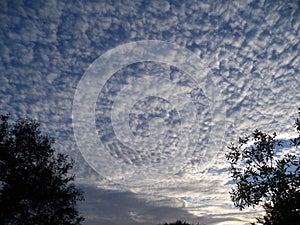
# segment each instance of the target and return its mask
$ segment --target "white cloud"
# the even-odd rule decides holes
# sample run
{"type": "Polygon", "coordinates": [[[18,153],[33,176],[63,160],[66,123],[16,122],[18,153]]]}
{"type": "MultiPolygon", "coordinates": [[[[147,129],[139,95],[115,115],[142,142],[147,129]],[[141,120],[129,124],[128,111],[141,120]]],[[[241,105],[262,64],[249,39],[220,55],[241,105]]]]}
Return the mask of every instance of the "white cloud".
{"type": "MultiPolygon", "coordinates": [[[[152,39],[172,42],[194,51],[207,68],[200,72],[207,73],[218,85],[227,108],[228,132],[223,141],[225,151],[225,143],[235,140],[238,135],[251,132],[256,128],[288,134],[294,130],[292,125],[300,99],[299,84],[299,45],[298,34],[300,21],[299,6],[292,1],[281,3],[276,3],[244,1],[228,2],[215,1],[211,3],[192,1],[184,3],[176,2],[144,2],[130,1],[110,3],[106,2],[97,3],[92,1],[71,3],[55,1],[40,3],[33,3],[17,1],[10,3],[6,1],[1,2],[1,16],[0,93],[1,111],[23,116],[28,115],[39,119],[45,129],[57,136],[57,145],[61,150],[71,154],[77,161],[79,180],[92,183],[103,179],[89,168],[76,147],[71,125],[71,113],[72,101],[77,84],[90,63],[108,50],[131,41],[152,39]]],[[[129,188],[129,190],[154,196],[159,195],[174,199],[185,199],[186,205],[194,206],[184,208],[194,213],[211,215],[204,221],[221,224],[220,213],[223,220],[230,219],[228,223],[233,224],[235,217],[253,218],[255,213],[235,215],[238,211],[228,206],[229,202],[223,183],[228,180],[225,170],[226,166],[220,153],[219,158],[206,173],[191,163],[176,175],[152,187],[129,188]]],[[[156,219],[163,222],[165,216],[145,203],[135,203],[139,207],[127,212],[125,201],[118,202],[123,207],[111,206],[106,202],[107,211],[110,217],[94,215],[100,212],[97,208],[110,194],[105,193],[98,196],[99,202],[90,197],[84,206],[91,211],[87,224],[96,224],[114,220],[116,224],[125,218],[126,224],[155,223],[156,219]],[[108,210],[118,208],[120,217],[112,219],[112,213],[108,210]]],[[[174,216],[173,220],[181,218],[175,218],[177,212],[183,213],[183,219],[196,221],[194,217],[183,211],[184,207],[180,207],[171,200],[166,205],[175,205],[178,209],[168,208],[164,212],[174,216]]],[[[209,118],[204,115],[204,124],[214,125],[214,118],[209,118]]],[[[102,185],[114,189],[126,188],[118,185],[102,183],[102,185]]],[[[174,89],[169,85],[165,85],[159,92],[166,93],[174,89]]],[[[156,87],[142,91],[153,94],[156,87]]],[[[88,132],[85,139],[89,139],[88,132]]],[[[180,163],[180,158],[175,161],[180,163]]]]}

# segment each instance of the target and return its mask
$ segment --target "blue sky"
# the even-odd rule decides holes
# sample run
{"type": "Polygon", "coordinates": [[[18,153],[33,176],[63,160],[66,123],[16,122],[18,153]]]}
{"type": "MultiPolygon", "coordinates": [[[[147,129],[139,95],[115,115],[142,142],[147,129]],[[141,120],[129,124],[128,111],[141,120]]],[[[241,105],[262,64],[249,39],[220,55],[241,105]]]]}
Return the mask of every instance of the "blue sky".
{"type": "Polygon", "coordinates": [[[226,171],[227,165],[223,160],[227,145],[239,136],[250,133],[256,128],[285,135],[294,134],[293,124],[299,104],[300,34],[300,2],[295,0],[285,1],[250,0],[226,1],[55,1],[8,1],[2,0],[0,6],[0,113],[10,113],[16,117],[29,116],[40,121],[45,132],[55,136],[57,149],[70,155],[76,160],[77,181],[86,191],[87,200],[81,205],[87,224],[152,224],[179,219],[209,224],[243,224],[255,217],[259,211],[250,209],[240,212],[232,206],[229,198],[230,180],[226,171]],[[88,92],[97,94],[96,99],[84,101],[79,111],[90,113],[79,120],[74,113],[74,103],[78,94],[88,92]],[[113,61],[110,57],[119,52],[114,62],[136,61],[132,64],[125,65],[111,75],[107,73],[113,61]],[[76,129],[89,121],[88,116],[95,121],[95,132],[88,126],[75,138],[76,129]],[[149,46],[140,46],[127,55],[125,50],[142,40],[149,46]],[[156,62],[137,61],[133,56],[148,55],[156,62]],[[92,134],[102,143],[91,152],[92,134]],[[199,62],[198,71],[193,71],[179,65],[193,66],[199,62]],[[84,83],[91,73],[95,75],[94,83],[84,83]],[[154,49],[149,40],[162,44],[154,49]],[[194,57],[188,58],[184,51],[191,51],[194,57]],[[175,49],[170,49],[166,43],[170,43],[175,49]],[[184,55],[174,56],[174,51],[184,55]],[[105,65],[102,57],[108,57],[105,65]],[[83,150],[78,143],[84,143],[83,150]]]}

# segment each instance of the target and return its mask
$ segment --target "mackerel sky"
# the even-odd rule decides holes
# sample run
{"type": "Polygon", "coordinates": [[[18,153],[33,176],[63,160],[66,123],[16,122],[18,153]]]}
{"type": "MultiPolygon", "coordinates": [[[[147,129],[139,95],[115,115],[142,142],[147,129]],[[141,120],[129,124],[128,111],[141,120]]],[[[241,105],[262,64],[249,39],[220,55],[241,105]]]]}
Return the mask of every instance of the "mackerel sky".
{"type": "Polygon", "coordinates": [[[228,193],[231,183],[224,157],[227,145],[257,128],[267,132],[276,132],[284,137],[294,135],[294,123],[300,98],[300,0],[279,1],[275,0],[200,1],[117,1],[39,1],[1,0],[0,5],[0,113],[11,113],[14,118],[29,117],[36,119],[41,123],[43,131],[55,137],[57,150],[68,154],[75,160],[78,185],[86,191],[86,201],[79,205],[86,220],[83,224],[123,224],[127,225],[150,224],[175,221],[179,219],[200,224],[246,224],[259,214],[261,209],[248,209],[241,212],[233,207],[228,193]],[[87,93],[95,93],[94,99],[88,97],[80,98],[87,93]],[[92,145],[93,136],[100,142],[99,146],[92,145]],[[117,71],[110,70],[116,63],[118,67],[117,71]],[[87,81],[92,75],[95,82],[91,83],[87,81]],[[95,122],[93,128],[87,121],[95,122]]]}

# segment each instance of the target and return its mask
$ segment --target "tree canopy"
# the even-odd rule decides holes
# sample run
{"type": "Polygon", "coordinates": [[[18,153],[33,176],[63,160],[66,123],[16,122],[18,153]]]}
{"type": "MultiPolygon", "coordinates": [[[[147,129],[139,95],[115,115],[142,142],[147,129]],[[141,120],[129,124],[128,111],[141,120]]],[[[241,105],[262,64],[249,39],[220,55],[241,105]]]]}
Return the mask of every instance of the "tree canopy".
{"type": "Polygon", "coordinates": [[[193,225],[186,222],[182,222],[181,220],[177,220],[176,222],[169,223],[165,223],[162,225],[193,225]]]}
{"type": "Polygon", "coordinates": [[[34,225],[53,225],[57,224],[62,225],[80,225],[84,219],[79,214],[77,207],[77,200],[83,200],[83,192],[75,186],[73,182],[75,178],[75,174],[69,174],[74,162],[69,159],[67,155],[55,152],[53,147],[54,142],[53,138],[43,135],[40,130],[40,124],[34,120],[28,119],[21,119],[14,123],[10,119],[9,115],[2,115],[0,118],[0,215],[0,224],[7,225],[34,225]]]}
{"type": "Polygon", "coordinates": [[[298,137],[291,140],[291,144],[298,154],[289,153],[281,156],[276,149],[283,149],[282,140],[276,138],[276,133],[270,135],[257,130],[251,135],[239,139],[238,144],[232,143],[226,156],[230,166],[229,170],[235,184],[230,193],[235,206],[242,210],[246,207],[259,205],[261,204],[265,210],[266,214],[263,218],[258,218],[258,223],[266,225],[293,225],[300,224],[300,165],[299,154],[300,132],[300,120],[296,119],[295,127],[298,133],[298,137]]]}

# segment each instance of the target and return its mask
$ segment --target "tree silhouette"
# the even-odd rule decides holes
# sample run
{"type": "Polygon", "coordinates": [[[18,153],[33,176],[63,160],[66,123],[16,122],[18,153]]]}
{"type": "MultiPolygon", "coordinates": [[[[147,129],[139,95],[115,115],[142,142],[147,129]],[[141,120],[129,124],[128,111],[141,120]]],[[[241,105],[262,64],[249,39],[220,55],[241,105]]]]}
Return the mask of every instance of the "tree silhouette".
{"type": "Polygon", "coordinates": [[[68,172],[73,167],[73,163],[65,154],[56,153],[52,146],[54,142],[53,138],[41,134],[39,122],[29,119],[20,119],[16,123],[12,123],[7,115],[0,116],[0,224],[7,225],[38,225],[79,225],[84,219],[79,215],[76,204],[77,200],[83,200],[83,192],[75,187],[73,183],[75,177],[68,172]]]}
{"type": "Polygon", "coordinates": [[[162,224],[165,225],[193,225],[185,222],[183,222],[179,220],[175,221],[177,222],[167,223],[162,224]]]}
{"type": "MultiPolygon", "coordinates": [[[[269,135],[257,130],[251,135],[243,138],[239,138],[238,145],[233,144],[229,147],[229,152],[226,157],[230,164],[230,173],[236,185],[230,193],[235,206],[241,210],[247,207],[262,204],[267,214],[262,218],[258,218],[258,223],[266,225],[300,225],[300,170],[299,155],[292,154],[288,154],[281,156],[276,152],[276,148],[283,148],[282,142],[276,138],[276,133],[269,135]]],[[[299,136],[291,141],[293,146],[298,150],[300,139],[300,122],[297,118],[295,125],[299,136]]],[[[300,116],[300,107],[299,114],[300,116]]]]}

